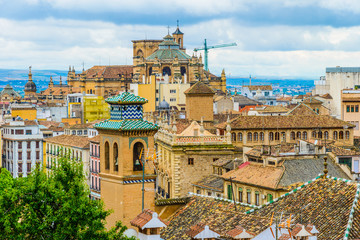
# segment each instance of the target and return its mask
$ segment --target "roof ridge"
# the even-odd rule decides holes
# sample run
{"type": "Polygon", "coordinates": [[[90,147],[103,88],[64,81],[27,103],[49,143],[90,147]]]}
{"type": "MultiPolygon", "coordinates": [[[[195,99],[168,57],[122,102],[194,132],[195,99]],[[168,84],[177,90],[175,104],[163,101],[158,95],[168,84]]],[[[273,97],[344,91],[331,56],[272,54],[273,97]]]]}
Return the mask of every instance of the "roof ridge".
{"type": "Polygon", "coordinates": [[[353,221],[353,217],[355,210],[356,207],[358,202],[360,191],[360,185],[358,182],[357,186],[357,190],[355,196],[350,213],[348,223],[345,231],[344,240],[348,240],[348,239],[351,229],[353,221]]]}
{"type": "Polygon", "coordinates": [[[199,194],[191,192],[188,192],[189,195],[192,196],[204,197],[205,198],[210,198],[221,201],[226,202],[234,203],[235,201],[235,204],[240,205],[247,207],[256,208],[261,208],[258,206],[245,203],[232,200],[223,198],[221,197],[210,196],[204,195],[199,194]]]}
{"type": "Polygon", "coordinates": [[[294,189],[289,192],[284,194],[279,197],[260,206],[254,209],[252,209],[246,212],[246,214],[248,214],[252,213],[256,210],[260,209],[268,205],[278,201],[287,196],[291,194],[295,193],[299,190],[303,188],[309,184],[316,181],[316,180],[320,179],[323,175],[324,174],[319,174],[319,176],[307,182],[306,182],[302,185],[294,189]]]}

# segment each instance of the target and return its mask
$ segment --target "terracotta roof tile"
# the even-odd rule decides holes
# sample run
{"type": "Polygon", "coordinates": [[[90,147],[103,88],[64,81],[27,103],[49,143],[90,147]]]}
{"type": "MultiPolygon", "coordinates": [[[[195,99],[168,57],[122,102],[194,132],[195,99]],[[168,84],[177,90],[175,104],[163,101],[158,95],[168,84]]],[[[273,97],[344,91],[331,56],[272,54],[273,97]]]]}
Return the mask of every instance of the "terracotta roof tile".
{"type": "MultiPolygon", "coordinates": [[[[144,209],[142,213],[141,213],[130,222],[131,225],[139,228],[143,228],[147,222],[148,223],[153,217],[154,211],[153,211],[149,209],[144,209]]],[[[162,220],[162,219],[158,217],[158,219],[166,225],[168,224],[162,220]]]]}
{"type": "MultiPolygon", "coordinates": [[[[354,125],[327,115],[302,116],[300,115],[287,115],[285,116],[240,116],[232,120],[230,125],[232,130],[241,129],[257,129],[261,128],[268,129],[289,129],[309,128],[313,129],[314,127],[331,128],[342,128],[346,126],[353,129],[354,125]]],[[[226,129],[226,121],[215,126],[216,127],[222,129],[226,129]]]]}
{"type": "Polygon", "coordinates": [[[58,136],[47,138],[44,141],[51,143],[67,146],[82,148],[89,148],[89,138],[75,135],[64,135],[66,134],[58,136]]]}
{"type": "Polygon", "coordinates": [[[200,81],[197,82],[184,92],[184,94],[201,94],[214,95],[215,93],[209,86],[200,81]]]}
{"type": "Polygon", "coordinates": [[[90,138],[89,139],[90,142],[96,143],[100,143],[100,135],[97,135],[97,136],[90,138]]]}

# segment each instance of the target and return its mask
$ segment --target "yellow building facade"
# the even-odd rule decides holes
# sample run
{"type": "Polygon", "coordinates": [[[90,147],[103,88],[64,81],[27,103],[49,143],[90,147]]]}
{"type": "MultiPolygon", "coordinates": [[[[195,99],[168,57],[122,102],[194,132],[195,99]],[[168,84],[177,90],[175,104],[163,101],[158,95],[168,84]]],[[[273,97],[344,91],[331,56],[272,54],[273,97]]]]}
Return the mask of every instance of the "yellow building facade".
{"type": "Polygon", "coordinates": [[[354,131],[354,135],[356,136],[360,136],[359,124],[360,118],[360,110],[359,112],[360,104],[360,90],[342,90],[341,97],[341,119],[345,121],[349,122],[355,125],[354,131]]]}
{"type": "Polygon", "coordinates": [[[37,116],[37,112],[36,108],[30,107],[22,107],[20,104],[19,106],[13,107],[11,109],[11,114],[12,118],[16,118],[19,117],[24,120],[35,120],[37,116]]]}

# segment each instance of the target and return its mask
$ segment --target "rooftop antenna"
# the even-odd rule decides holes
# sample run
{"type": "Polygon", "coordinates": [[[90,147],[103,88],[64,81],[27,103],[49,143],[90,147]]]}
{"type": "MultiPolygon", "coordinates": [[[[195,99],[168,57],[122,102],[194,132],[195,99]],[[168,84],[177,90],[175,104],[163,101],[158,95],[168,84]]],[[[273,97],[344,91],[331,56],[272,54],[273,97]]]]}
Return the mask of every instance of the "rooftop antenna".
{"type": "Polygon", "coordinates": [[[170,29],[169,25],[167,26],[168,30],[168,35],[171,35],[169,33],[170,29]]]}
{"type": "Polygon", "coordinates": [[[84,71],[84,60],[82,63],[83,69],[83,73],[84,71]]]}

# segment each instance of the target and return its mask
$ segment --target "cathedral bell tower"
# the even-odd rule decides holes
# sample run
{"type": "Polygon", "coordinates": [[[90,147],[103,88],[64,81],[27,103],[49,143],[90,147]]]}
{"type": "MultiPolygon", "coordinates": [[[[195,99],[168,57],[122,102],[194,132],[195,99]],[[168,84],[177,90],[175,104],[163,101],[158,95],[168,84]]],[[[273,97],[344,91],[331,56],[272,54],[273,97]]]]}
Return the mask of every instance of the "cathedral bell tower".
{"type": "MultiPolygon", "coordinates": [[[[156,124],[143,120],[143,105],[149,101],[147,100],[128,92],[124,92],[116,96],[106,99],[106,102],[110,104],[111,110],[110,119],[95,124],[95,128],[99,131],[100,139],[100,159],[101,197],[104,201],[105,209],[113,209],[114,211],[107,219],[107,228],[114,226],[116,221],[122,221],[124,225],[131,227],[130,222],[142,209],[143,160],[148,156],[154,153],[154,136],[159,127],[156,124]]],[[[155,188],[154,184],[156,177],[152,163],[145,163],[144,176],[144,208],[154,209],[155,188]]]]}
{"type": "Polygon", "coordinates": [[[177,28],[173,34],[172,33],[174,40],[174,41],[180,45],[180,48],[181,50],[185,50],[183,46],[183,41],[184,33],[181,32],[179,28],[179,21],[177,21],[177,28]]]}

